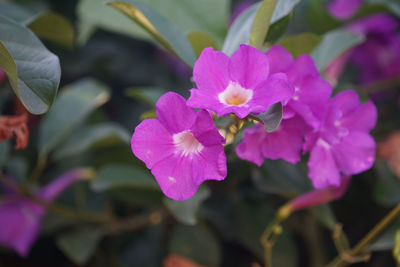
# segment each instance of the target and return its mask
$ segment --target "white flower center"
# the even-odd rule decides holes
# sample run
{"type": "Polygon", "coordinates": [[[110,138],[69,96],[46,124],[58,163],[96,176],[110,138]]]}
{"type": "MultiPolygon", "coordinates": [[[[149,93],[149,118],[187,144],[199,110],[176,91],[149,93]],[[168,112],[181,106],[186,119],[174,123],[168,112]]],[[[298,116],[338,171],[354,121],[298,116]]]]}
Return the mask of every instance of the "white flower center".
{"type": "Polygon", "coordinates": [[[183,131],[181,132],[173,135],[173,141],[175,146],[177,150],[175,152],[180,153],[184,156],[195,154],[199,153],[203,148],[203,146],[194,136],[191,132],[187,131],[183,131]]]}
{"type": "Polygon", "coordinates": [[[244,105],[252,99],[253,95],[253,90],[244,88],[239,84],[235,82],[230,82],[227,88],[222,92],[218,95],[219,101],[224,104],[232,106],[240,106],[244,105]]]}

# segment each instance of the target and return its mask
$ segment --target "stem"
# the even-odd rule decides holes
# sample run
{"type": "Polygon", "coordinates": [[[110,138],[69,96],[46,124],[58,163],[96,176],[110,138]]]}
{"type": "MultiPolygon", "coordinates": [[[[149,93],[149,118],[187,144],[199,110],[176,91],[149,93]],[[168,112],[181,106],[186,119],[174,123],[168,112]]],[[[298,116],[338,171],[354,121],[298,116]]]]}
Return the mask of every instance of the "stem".
{"type": "Polygon", "coordinates": [[[46,166],[47,162],[47,156],[42,154],[39,154],[38,158],[37,163],[34,170],[33,170],[28,183],[33,184],[38,180],[42,172],[46,166]]]}
{"type": "MultiPolygon", "coordinates": [[[[350,254],[351,257],[355,257],[365,249],[367,245],[380,235],[384,229],[385,230],[400,214],[400,203],[370,231],[351,251],[350,254]]],[[[349,265],[349,263],[345,261],[342,257],[338,257],[340,258],[337,258],[331,263],[327,266],[344,267],[345,267],[349,265]]]]}

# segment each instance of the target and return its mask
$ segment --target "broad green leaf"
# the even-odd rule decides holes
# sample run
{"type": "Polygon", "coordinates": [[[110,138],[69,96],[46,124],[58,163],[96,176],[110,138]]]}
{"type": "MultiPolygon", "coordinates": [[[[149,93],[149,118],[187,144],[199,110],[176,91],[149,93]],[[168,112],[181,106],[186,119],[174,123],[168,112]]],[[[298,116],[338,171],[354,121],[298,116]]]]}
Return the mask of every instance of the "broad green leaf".
{"type": "Polygon", "coordinates": [[[259,7],[255,16],[250,37],[250,45],[251,45],[258,49],[261,49],[263,45],[266,38],[273,14],[278,0],[263,0],[260,7],[259,7]]]}
{"type": "Polygon", "coordinates": [[[392,12],[398,16],[399,18],[400,16],[400,2],[397,0],[366,0],[365,2],[368,4],[377,4],[385,6],[392,12]]]}
{"type": "Polygon", "coordinates": [[[286,16],[277,21],[276,23],[272,24],[268,31],[267,36],[265,40],[265,42],[270,43],[268,44],[273,44],[281,38],[281,37],[285,32],[289,24],[291,17],[290,13],[289,15],[286,16]]]}
{"type": "Polygon", "coordinates": [[[190,43],[184,34],[175,25],[171,23],[156,11],[145,4],[134,0],[127,0],[123,1],[111,1],[107,3],[126,15],[143,28],[162,45],[169,50],[175,53],[189,66],[193,67],[196,57],[190,43]]]}
{"type": "MultiPolygon", "coordinates": [[[[140,0],[140,2],[146,4],[155,10],[175,25],[185,34],[194,31],[200,31],[208,34],[220,44],[226,31],[227,22],[230,12],[230,0],[203,0],[199,1],[187,0],[140,0]]],[[[152,40],[149,34],[137,25],[132,25],[127,18],[120,13],[105,5],[103,0],[80,0],[78,4],[77,11],[79,19],[79,39],[84,42],[96,27],[117,32],[141,39],[152,40]]]]}
{"type": "Polygon", "coordinates": [[[322,40],[319,45],[315,48],[311,54],[317,66],[318,70],[322,71],[335,59],[343,53],[349,49],[363,42],[365,39],[362,35],[358,35],[345,30],[340,29],[338,30],[330,31],[322,36],[322,40]]]}
{"type": "Polygon", "coordinates": [[[204,49],[208,47],[212,47],[216,50],[218,50],[218,47],[216,42],[211,36],[206,33],[198,31],[193,31],[188,34],[187,33],[187,37],[190,42],[197,57],[199,57],[201,53],[204,49]]]}
{"type": "Polygon", "coordinates": [[[33,11],[26,8],[16,3],[12,2],[0,2],[0,16],[3,16],[8,18],[22,25],[27,25],[32,22],[35,18],[37,16],[42,12],[37,10],[33,11]]]}
{"type": "Polygon", "coordinates": [[[78,265],[82,265],[88,261],[94,252],[96,248],[104,233],[102,229],[85,228],[80,230],[68,232],[61,235],[57,237],[56,241],[57,245],[65,254],[71,261],[78,265]]]}
{"type": "Polygon", "coordinates": [[[7,75],[10,83],[13,88],[18,86],[18,73],[16,64],[14,60],[10,54],[5,46],[0,42],[0,69],[4,71],[7,75]]]}
{"type": "Polygon", "coordinates": [[[301,34],[290,36],[286,38],[279,42],[279,44],[286,48],[295,58],[303,54],[309,54],[318,46],[322,39],[321,37],[312,33],[301,33],[301,34]]]}
{"type": "Polygon", "coordinates": [[[195,225],[197,222],[197,213],[201,205],[210,195],[210,191],[206,186],[202,186],[195,195],[191,198],[185,201],[176,201],[169,199],[165,198],[164,203],[168,209],[176,219],[182,223],[190,225],[195,225]]]}
{"type": "Polygon", "coordinates": [[[0,143],[0,168],[4,167],[3,166],[7,161],[9,157],[9,154],[11,149],[11,145],[9,141],[3,141],[1,142],[0,143]]]}
{"type": "Polygon", "coordinates": [[[135,88],[137,87],[127,88],[125,91],[125,95],[141,102],[143,102],[147,104],[152,107],[154,107],[159,98],[166,92],[164,89],[156,87],[141,87],[135,88]]]}
{"type": "Polygon", "coordinates": [[[99,170],[96,180],[95,178],[91,184],[91,188],[96,191],[102,191],[113,188],[120,187],[129,187],[143,189],[157,189],[159,188],[155,180],[150,174],[150,173],[139,168],[134,166],[121,164],[109,164],[99,170]]]}
{"type": "Polygon", "coordinates": [[[192,260],[197,263],[209,267],[215,267],[220,265],[221,259],[221,250],[219,244],[217,240],[214,236],[208,229],[203,226],[188,226],[178,225],[172,235],[169,244],[169,253],[174,253],[182,256],[192,260]]]}
{"type": "MultiPolygon", "coordinates": [[[[231,55],[239,48],[240,44],[249,44],[254,19],[259,8],[262,3],[255,3],[246,10],[235,20],[233,24],[229,30],[223,45],[222,51],[228,55],[231,55]]],[[[272,28],[274,23],[278,23],[280,19],[281,19],[288,15],[300,0],[279,0],[277,4],[271,19],[270,26],[272,28]]]]}
{"type": "Polygon", "coordinates": [[[68,48],[72,48],[74,43],[74,31],[72,26],[68,20],[61,16],[52,12],[47,12],[49,13],[44,13],[35,18],[29,25],[29,28],[39,37],[43,39],[51,41],[64,46],[68,48]]]}
{"type": "Polygon", "coordinates": [[[5,54],[4,47],[8,50],[8,53],[12,56],[14,63],[8,59],[7,62],[2,62],[0,67],[7,66],[7,73],[14,91],[28,110],[32,113],[39,114],[46,112],[52,104],[56,96],[60,80],[61,71],[58,57],[48,51],[36,36],[28,29],[4,17],[0,16],[0,42],[5,46],[0,49],[3,58],[5,54]],[[10,70],[15,62],[18,73],[18,77],[10,70]]]}
{"type": "Polygon", "coordinates": [[[280,124],[282,120],[283,111],[282,104],[278,103],[268,108],[266,112],[256,115],[252,116],[258,119],[263,123],[264,127],[267,132],[273,132],[280,124]]]}
{"type": "Polygon", "coordinates": [[[381,160],[377,160],[374,165],[376,173],[378,178],[375,186],[374,187],[374,197],[377,202],[384,205],[394,205],[400,203],[400,184],[399,180],[391,171],[387,163],[381,160]]]}
{"type": "Polygon", "coordinates": [[[54,106],[43,119],[39,129],[39,151],[42,155],[51,152],[54,148],[62,143],[66,137],[73,132],[76,126],[89,115],[89,113],[106,102],[110,98],[108,88],[100,82],[90,79],[85,79],[69,85],[65,88],[55,102],[54,106]]]}
{"type": "Polygon", "coordinates": [[[99,146],[108,146],[115,143],[119,142],[123,142],[129,144],[130,139],[130,135],[128,131],[124,128],[114,123],[101,123],[96,125],[87,126],[75,133],[62,144],[54,153],[54,158],[59,159],[65,157],[79,154],[92,147],[99,146]]]}

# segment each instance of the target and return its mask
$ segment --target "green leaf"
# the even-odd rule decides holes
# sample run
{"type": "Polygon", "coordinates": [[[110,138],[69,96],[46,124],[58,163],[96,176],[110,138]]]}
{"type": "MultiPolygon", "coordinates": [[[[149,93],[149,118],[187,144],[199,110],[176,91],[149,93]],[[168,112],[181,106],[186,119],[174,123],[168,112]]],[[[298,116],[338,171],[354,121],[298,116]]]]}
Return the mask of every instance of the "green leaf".
{"type": "Polygon", "coordinates": [[[365,0],[366,4],[376,4],[385,6],[392,12],[399,17],[400,17],[400,2],[399,4],[398,0],[365,0]]]}
{"type": "MultiPolygon", "coordinates": [[[[228,55],[231,55],[239,48],[240,44],[249,44],[254,19],[259,8],[262,3],[255,3],[247,9],[235,20],[233,24],[229,30],[223,45],[222,51],[228,55]]],[[[301,0],[279,0],[277,4],[271,19],[270,26],[272,28],[274,23],[278,23],[280,19],[281,19],[288,15],[291,11],[301,0]]]]}
{"type": "Polygon", "coordinates": [[[318,70],[323,71],[331,62],[349,49],[363,42],[366,39],[361,35],[355,34],[345,30],[340,29],[338,30],[330,31],[322,36],[322,40],[318,46],[314,50],[311,55],[316,63],[318,70]]]}
{"type": "Polygon", "coordinates": [[[189,66],[193,67],[196,57],[189,41],[178,28],[167,20],[156,11],[145,4],[134,0],[126,0],[124,1],[111,1],[107,3],[126,15],[147,31],[162,45],[169,50],[175,53],[189,66]]]}
{"type": "Polygon", "coordinates": [[[91,188],[95,191],[102,191],[118,187],[127,187],[149,189],[159,189],[159,188],[153,177],[148,172],[138,168],[134,166],[121,164],[109,164],[99,170],[98,174],[96,179],[92,181],[91,188]]]}
{"type": "Polygon", "coordinates": [[[8,51],[6,47],[0,42],[0,69],[1,69],[7,74],[10,84],[13,88],[18,86],[18,74],[17,67],[14,60],[11,55],[8,51]]]}
{"type": "Polygon", "coordinates": [[[68,20],[61,16],[57,14],[52,12],[47,12],[49,13],[44,13],[35,18],[29,25],[29,28],[39,37],[43,39],[51,41],[64,46],[68,48],[72,48],[74,43],[74,31],[72,26],[68,20]]]}
{"type": "Polygon", "coordinates": [[[124,128],[114,123],[101,123],[99,124],[85,127],[72,135],[56,150],[54,154],[54,158],[59,159],[65,157],[79,154],[92,147],[107,146],[123,141],[125,144],[129,144],[130,140],[130,135],[128,131],[124,128]]]}
{"type": "Polygon", "coordinates": [[[197,263],[203,265],[210,267],[215,267],[220,265],[221,259],[221,250],[217,240],[209,230],[203,226],[188,226],[178,225],[173,233],[169,243],[169,252],[177,254],[192,260],[197,263]]]}
{"type": "Polygon", "coordinates": [[[281,38],[281,37],[285,32],[289,24],[291,17],[291,15],[290,14],[286,16],[277,21],[276,23],[272,24],[268,31],[267,36],[265,40],[268,43],[272,44],[274,43],[281,38]]]}
{"type": "Polygon", "coordinates": [[[370,251],[381,251],[393,249],[396,233],[400,228],[400,221],[398,218],[397,220],[393,222],[391,226],[390,226],[375,240],[366,248],[370,251]]]}
{"type": "Polygon", "coordinates": [[[86,228],[79,230],[65,233],[57,237],[56,241],[57,245],[65,254],[68,258],[76,264],[81,265],[87,262],[90,258],[94,252],[96,248],[104,233],[101,229],[86,228]]]}
{"type": "Polygon", "coordinates": [[[201,205],[210,195],[210,191],[206,186],[202,186],[195,195],[191,198],[185,201],[176,201],[169,199],[165,198],[164,203],[167,208],[178,221],[185,224],[192,225],[196,225],[197,221],[196,215],[201,205]]]}
{"type": "Polygon", "coordinates": [[[103,84],[97,81],[90,79],[85,79],[69,85],[65,88],[55,102],[54,106],[43,119],[39,129],[39,152],[43,155],[48,153],[63,142],[65,138],[69,136],[79,124],[83,120],[95,109],[105,103],[110,97],[108,88],[103,84]]]}
{"type": "Polygon", "coordinates": [[[286,38],[279,42],[279,44],[283,46],[285,48],[296,58],[301,55],[304,54],[310,54],[320,43],[322,39],[321,37],[312,33],[302,33],[292,36],[290,36],[286,38]]]}
{"type": "Polygon", "coordinates": [[[32,22],[42,11],[43,10],[37,10],[33,11],[13,2],[0,2],[0,16],[3,16],[8,18],[20,24],[25,26],[32,22]]]}
{"type": "Polygon", "coordinates": [[[263,0],[260,7],[257,11],[252,27],[252,31],[250,37],[250,45],[258,49],[261,49],[263,45],[266,38],[273,14],[278,0],[263,0]]]}
{"type": "Polygon", "coordinates": [[[374,197],[377,202],[384,205],[395,205],[400,203],[400,186],[399,179],[393,174],[388,165],[387,162],[380,160],[376,160],[374,167],[378,178],[376,183],[374,187],[374,197]]]}
{"type": "Polygon", "coordinates": [[[157,87],[134,87],[130,88],[125,89],[125,95],[134,99],[140,102],[143,102],[147,104],[152,107],[154,107],[159,98],[166,92],[164,89],[157,87]]]}
{"type": "Polygon", "coordinates": [[[335,228],[337,224],[337,221],[332,210],[332,209],[329,204],[325,204],[314,207],[313,209],[316,219],[319,221],[330,230],[333,231],[335,228]]]}
{"type": "Polygon", "coordinates": [[[259,122],[263,123],[264,127],[267,132],[273,132],[280,124],[282,120],[283,110],[282,105],[279,101],[279,103],[275,104],[268,108],[266,112],[256,115],[252,115],[255,119],[261,121],[259,122]]]}
{"type": "Polygon", "coordinates": [[[3,141],[1,142],[0,143],[0,168],[4,167],[3,166],[7,161],[9,157],[9,154],[11,149],[11,145],[9,141],[3,141]]]}
{"type": "Polygon", "coordinates": [[[187,37],[191,44],[196,55],[196,57],[199,57],[201,53],[205,48],[209,47],[213,47],[215,49],[213,50],[218,50],[218,47],[216,42],[211,36],[206,33],[198,31],[193,31],[189,33],[188,32],[187,37]]]}
{"type": "Polygon", "coordinates": [[[2,61],[0,68],[6,67],[6,72],[14,91],[24,105],[31,113],[40,114],[46,112],[52,104],[56,96],[60,80],[61,71],[58,57],[48,51],[36,36],[28,29],[4,17],[0,16],[0,42],[4,45],[0,48],[2,61]],[[18,76],[15,74],[13,65],[15,64],[18,71],[18,76]],[[12,56],[14,62],[11,61],[8,55],[12,56]],[[8,51],[9,55],[4,51],[5,49],[8,51]]]}
{"type": "MultiPolygon", "coordinates": [[[[185,34],[194,31],[200,31],[208,34],[220,44],[226,31],[227,20],[230,14],[230,0],[204,0],[200,1],[186,0],[140,0],[140,2],[146,4],[158,12],[181,30],[185,34]]],[[[102,28],[131,36],[138,39],[152,40],[149,34],[137,25],[132,25],[127,18],[117,11],[105,5],[103,0],[80,0],[78,4],[77,11],[79,19],[79,37],[80,41],[85,41],[95,28],[102,28]]]]}

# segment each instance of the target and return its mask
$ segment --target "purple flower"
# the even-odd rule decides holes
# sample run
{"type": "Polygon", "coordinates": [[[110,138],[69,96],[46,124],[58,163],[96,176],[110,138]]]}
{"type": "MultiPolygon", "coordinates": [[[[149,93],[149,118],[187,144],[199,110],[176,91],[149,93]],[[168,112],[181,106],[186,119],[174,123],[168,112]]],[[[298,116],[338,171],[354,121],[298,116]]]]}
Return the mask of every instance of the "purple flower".
{"type": "Polygon", "coordinates": [[[294,92],[293,86],[289,83],[285,74],[281,73],[276,73],[269,76],[269,62],[267,56],[259,50],[247,45],[241,45],[239,49],[230,58],[223,53],[218,51],[214,51],[211,47],[204,50],[195,64],[194,69],[194,80],[198,89],[191,89],[191,95],[188,101],[188,105],[195,108],[201,108],[213,111],[219,116],[223,116],[232,113],[236,114],[239,118],[244,118],[251,113],[260,113],[265,112],[267,108],[276,103],[284,101],[291,97],[294,92]]]}
{"type": "Polygon", "coordinates": [[[309,131],[309,128],[300,117],[296,116],[289,119],[283,120],[277,129],[269,134],[265,129],[263,125],[258,123],[253,127],[246,129],[244,133],[242,142],[236,147],[236,152],[240,159],[249,161],[261,166],[265,158],[274,160],[277,159],[283,159],[294,164],[300,161],[300,155],[303,144],[303,137],[306,132],[309,131]]]}
{"type": "Polygon", "coordinates": [[[376,145],[374,140],[368,133],[375,126],[377,118],[377,113],[376,108],[371,101],[361,105],[358,95],[353,91],[345,91],[338,94],[328,102],[321,127],[306,135],[306,140],[303,148],[305,152],[311,151],[308,164],[309,168],[309,175],[315,188],[322,188],[330,186],[339,186],[342,180],[342,175],[348,176],[359,173],[368,169],[374,164],[376,145]]]}
{"type": "Polygon", "coordinates": [[[358,10],[361,6],[363,2],[363,0],[332,0],[328,5],[327,9],[332,16],[338,19],[344,20],[349,18],[353,16],[358,10]]]}
{"type": "Polygon", "coordinates": [[[223,180],[227,175],[226,160],[223,145],[225,141],[218,131],[213,122],[211,115],[205,109],[198,112],[187,106],[184,98],[177,94],[172,92],[168,92],[159,99],[156,105],[156,109],[157,119],[148,119],[139,124],[136,128],[131,141],[132,150],[136,157],[142,160],[151,171],[166,196],[175,200],[183,201],[193,196],[202,182],[206,180],[223,180]]]}
{"type": "MultiPolygon", "coordinates": [[[[21,195],[10,188],[5,187],[5,192],[0,201],[0,244],[13,248],[22,258],[27,256],[32,245],[39,234],[41,219],[47,212],[45,207],[26,196],[21,195]]],[[[57,178],[53,182],[38,190],[35,194],[36,197],[46,202],[51,202],[65,189],[74,182],[88,176],[87,170],[77,169],[66,173],[57,178]]],[[[15,182],[12,179],[8,178],[11,184],[15,182]]]]}
{"type": "Polygon", "coordinates": [[[319,116],[323,111],[325,107],[325,103],[329,98],[332,92],[332,86],[326,81],[321,78],[313,60],[309,55],[301,55],[295,61],[289,52],[282,47],[274,44],[268,51],[267,54],[270,64],[271,73],[284,72],[295,88],[295,92],[293,96],[284,103],[284,118],[289,118],[297,114],[303,118],[306,123],[315,128],[319,127],[321,119],[319,116]]]}

